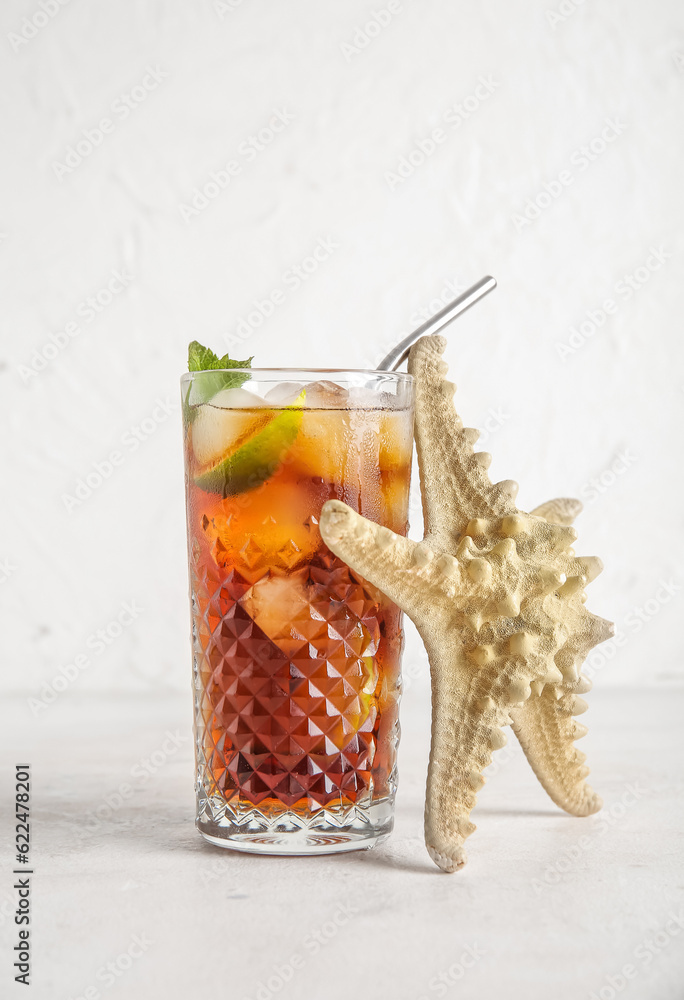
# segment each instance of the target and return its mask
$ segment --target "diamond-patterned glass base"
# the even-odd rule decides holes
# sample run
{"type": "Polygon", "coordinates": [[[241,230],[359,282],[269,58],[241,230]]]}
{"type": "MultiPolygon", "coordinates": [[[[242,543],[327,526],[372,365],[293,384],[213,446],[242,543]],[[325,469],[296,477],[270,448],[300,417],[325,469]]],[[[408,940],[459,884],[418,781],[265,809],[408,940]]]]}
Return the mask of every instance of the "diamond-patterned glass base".
{"type": "Polygon", "coordinates": [[[371,846],[390,833],[396,782],[396,750],[399,738],[399,667],[402,639],[399,611],[329,553],[318,553],[309,564],[291,571],[221,564],[221,554],[214,544],[211,560],[191,552],[198,830],[213,843],[261,853],[325,853],[371,846]]]}
{"type": "Polygon", "coordinates": [[[321,809],[313,815],[295,811],[275,812],[270,816],[255,808],[238,814],[219,798],[203,800],[198,812],[197,827],[204,838],[213,844],[253,853],[288,855],[329,854],[372,847],[388,838],[393,826],[394,797],[372,804],[367,808],[352,806],[345,809],[321,809]]]}

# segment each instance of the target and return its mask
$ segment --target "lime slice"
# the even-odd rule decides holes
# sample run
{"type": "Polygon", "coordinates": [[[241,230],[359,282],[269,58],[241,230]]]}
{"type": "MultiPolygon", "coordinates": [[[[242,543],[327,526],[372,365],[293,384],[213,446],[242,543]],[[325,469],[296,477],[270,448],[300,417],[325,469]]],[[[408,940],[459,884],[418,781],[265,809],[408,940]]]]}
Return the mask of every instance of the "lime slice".
{"type": "Polygon", "coordinates": [[[264,425],[260,420],[253,434],[247,438],[239,437],[237,448],[234,441],[224,451],[219,460],[195,476],[194,481],[204,491],[220,494],[225,497],[235,495],[256,488],[272,476],[280,467],[285,454],[297,436],[301,425],[305,392],[303,390],[292,405],[276,412],[269,419],[268,410],[263,411],[268,422],[264,425]]]}
{"type": "Polygon", "coordinates": [[[196,407],[191,425],[192,452],[197,466],[204,469],[216,464],[230,453],[237,451],[238,447],[266,424],[272,414],[272,409],[261,410],[265,405],[263,399],[241,388],[229,388],[218,392],[209,402],[196,407]]]}

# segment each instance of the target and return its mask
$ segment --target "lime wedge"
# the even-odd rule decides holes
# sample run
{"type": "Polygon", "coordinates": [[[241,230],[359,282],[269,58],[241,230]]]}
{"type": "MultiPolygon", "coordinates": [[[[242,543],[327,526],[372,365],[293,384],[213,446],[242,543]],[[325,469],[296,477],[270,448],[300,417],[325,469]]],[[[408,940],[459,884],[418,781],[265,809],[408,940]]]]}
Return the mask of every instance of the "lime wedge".
{"type": "Polygon", "coordinates": [[[292,405],[274,413],[265,425],[260,422],[254,434],[246,439],[242,438],[237,448],[229,449],[214,463],[193,477],[196,485],[207,492],[218,493],[225,497],[245,492],[259,486],[272,476],[280,467],[286,452],[297,436],[302,422],[302,407],[306,398],[303,390],[292,405]]]}
{"type": "Polygon", "coordinates": [[[194,407],[190,430],[192,452],[197,468],[204,470],[215,465],[229,454],[234,453],[241,444],[266,425],[273,414],[272,408],[266,408],[263,399],[241,388],[229,388],[216,393],[210,402],[194,407]]]}

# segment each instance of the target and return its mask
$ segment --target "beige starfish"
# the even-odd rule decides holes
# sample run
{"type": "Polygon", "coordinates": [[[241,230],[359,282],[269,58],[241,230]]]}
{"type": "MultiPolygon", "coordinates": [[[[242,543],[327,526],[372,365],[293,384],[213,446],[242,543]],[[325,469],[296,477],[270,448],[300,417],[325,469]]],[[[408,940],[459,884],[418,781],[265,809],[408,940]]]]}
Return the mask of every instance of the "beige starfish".
{"type": "Polygon", "coordinates": [[[582,507],[578,500],[553,500],[526,515],[515,507],[516,482],[491,483],[487,471],[492,457],[472,450],[479,432],[463,426],[453,406],[454,385],[442,379],[448,368],[441,357],[446,341],[442,336],[421,339],[411,350],[408,369],[416,378],[416,437],[425,524],[425,538],[419,544],[365,519],[337,500],[324,505],[319,530],[330,549],[401,607],[413,620],[427,647],[431,670],[433,718],[425,813],[425,831],[427,851],[439,867],[451,873],[465,864],[464,841],[476,828],[469,818],[493,751],[507,743],[501,727],[511,724],[536,774],[555,803],[574,815],[586,816],[600,809],[601,800],[586,783],[585,756],[572,744],[588,730],[572,718],[588,707],[581,697],[592,685],[578,670],[591,647],[613,634],[613,625],[584,609],[584,586],[602,570],[600,559],[576,556],[570,546],[577,536],[570,523],[582,507]]]}

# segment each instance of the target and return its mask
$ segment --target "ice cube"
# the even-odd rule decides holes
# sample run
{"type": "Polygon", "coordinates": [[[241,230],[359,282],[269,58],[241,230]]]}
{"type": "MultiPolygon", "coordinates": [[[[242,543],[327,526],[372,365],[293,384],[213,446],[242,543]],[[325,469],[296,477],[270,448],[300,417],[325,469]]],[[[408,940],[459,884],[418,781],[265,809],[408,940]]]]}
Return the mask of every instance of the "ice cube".
{"type": "Polygon", "coordinates": [[[210,400],[208,405],[223,409],[228,408],[232,409],[239,408],[244,409],[249,408],[262,407],[266,405],[265,400],[261,397],[243,388],[232,387],[220,390],[210,400]]]}
{"type": "Polygon", "coordinates": [[[292,623],[301,617],[302,609],[306,607],[307,599],[302,580],[296,577],[266,576],[254,584],[241,600],[241,604],[257,625],[259,629],[280,646],[279,640],[297,640],[292,644],[296,647],[301,646],[301,637],[297,635],[292,623]]]}
{"type": "Polygon", "coordinates": [[[376,409],[383,408],[383,394],[367,386],[352,386],[349,391],[349,404],[355,408],[372,409],[376,409]]]}
{"type": "MultiPolygon", "coordinates": [[[[241,441],[245,439],[259,427],[267,417],[254,415],[253,408],[248,409],[244,406],[221,407],[207,404],[198,407],[191,428],[192,447],[196,462],[201,466],[210,465],[236,449],[241,441]]],[[[239,389],[230,389],[223,392],[243,392],[239,389]]]]}
{"type": "Polygon", "coordinates": [[[349,405],[349,390],[329,380],[320,380],[306,386],[306,397],[305,404],[307,408],[318,408],[347,409],[349,405]]]}
{"type": "Polygon", "coordinates": [[[301,393],[304,386],[302,383],[292,382],[283,382],[275,385],[265,394],[264,398],[265,402],[271,406],[286,406],[292,404],[301,393]]]}

